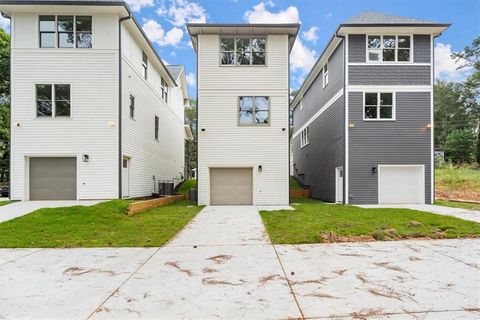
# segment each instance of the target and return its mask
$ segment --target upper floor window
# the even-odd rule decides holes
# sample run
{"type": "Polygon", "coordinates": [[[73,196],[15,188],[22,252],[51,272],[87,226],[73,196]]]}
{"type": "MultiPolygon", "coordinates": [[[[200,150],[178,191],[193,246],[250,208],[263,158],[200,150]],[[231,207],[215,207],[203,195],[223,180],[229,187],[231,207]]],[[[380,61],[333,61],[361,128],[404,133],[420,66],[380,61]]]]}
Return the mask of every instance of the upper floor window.
{"type": "Polygon", "coordinates": [[[303,110],[303,99],[301,99],[299,103],[300,105],[300,110],[303,110]]]}
{"type": "Polygon", "coordinates": [[[92,48],[92,16],[65,16],[43,15],[39,17],[39,44],[41,48],[92,48]]]}
{"type": "Polygon", "coordinates": [[[163,79],[165,78],[161,78],[161,87],[162,99],[166,102],[168,102],[168,83],[163,79]]]}
{"type": "Polygon", "coordinates": [[[411,35],[369,35],[367,38],[367,62],[411,62],[411,35]]]}
{"type": "Polygon", "coordinates": [[[143,51],[142,54],[142,68],[143,76],[146,80],[147,79],[148,65],[148,60],[147,56],[143,51]]]}
{"type": "Polygon", "coordinates": [[[159,117],[157,116],[155,116],[154,136],[157,141],[159,138],[159,117]]]}
{"type": "Polygon", "coordinates": [[[70,115],[71,100],[70,95],[70,84],[36,84],[36,117],[69,117],[70,115]]]}
{"type": "Polygon", "coordinates": [[[309,144],[309,128],[308,126],[301,131],[300,147],[302,148],[309,144]]]}
{"type": "Polygon", "coordinates": [[[135,110],[135,97],[132,95],[130,95],[130,110],[129,108],[130,113],[130,117],[133,118],[134,118],[135,110]]]}
{"type": "Polygon", "coordinates": [[[239,125],[269,125],[269,98],[264,96],[244,96],[239,98],[239,125]]]}
{"type": "Polygon", "coordinates": [[[327,61],[323,68],[323,88],[324,88],[328,85],[329,79],[328,63],[327,61]]]}
{"type": "Polygon", "coordinates": [[[364,120],[394,120],[394,98],[393,93],[389,92],[365,92],[364,95],[364,120]]]}
{"type": "Polygon", "coordinates": [[[225,37],[220,39],[220,55],[221,65],[266,65],[266,39],[262,37],[225,37]]]}

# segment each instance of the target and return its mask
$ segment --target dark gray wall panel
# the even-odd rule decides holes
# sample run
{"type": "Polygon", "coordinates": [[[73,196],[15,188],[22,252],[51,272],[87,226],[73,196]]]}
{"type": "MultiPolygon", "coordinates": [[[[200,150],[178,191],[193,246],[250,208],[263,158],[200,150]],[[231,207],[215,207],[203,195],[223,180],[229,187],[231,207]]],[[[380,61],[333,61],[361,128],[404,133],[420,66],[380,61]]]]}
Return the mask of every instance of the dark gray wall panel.
{"type": "Polygon", "coordinates": [[[309,119],[344,86],[343,54],[343,42],[339,44],[339,45],[329,58],[329,82],[327,86],[323,88],[322,72],[320,72],[307,91],[304,95],[303,100],[303,110],[300,109],[300,105],[297,105],[294,111],[294,131],[299,127],[300,127],[309,119]]]}
{"type": "Polygon", "coordinates": [[[425,188],[426,203],[431,203],[431,157],[430,130],[426,127],[430,122],[430,92],[396,92],[396,121],[363,121],[363,92],[349,92],[349,122],[356,126],[349,130],[349,188],[350,204],[369,204],[378,202],[378,173],[372,174],[372,168],[380,164],[425,164],[425,188]]]}
{"type": "Polygon", "coordinates": [[[335,202],[335,168],[344,165],[344,120],[344,97],[342,96],[335,102],[321,115],[309,125],[309,138],[310,144],[300,150],[300,134],[293,140],[294,148],[294,156],[293,160],[295,176],[299,177],[305,184],[311,186],[311,197],[331,202],[335,202]]]}
{"type": "Polygon", "coordinates": [[[77,188],[76,165],[77,159],[73,157],[69,158],[55,157],[49,158],[30,158],[29,165],[29,182],[30,200],[76,200],[77,196],[77,188]]]}
{"type": "Polygon", "coordinates": [[[430,35],[414,35],[414,62],[419,63],[430,63],[431,48],[430,45],[431,41],[430,40],[430,35]]]}
{"type": "Polygon", "coordinates": [[[353,66],[349,66],[349,84],[352,85],[430,85],[431,74],[430,70],[430,66],[400,65],[396,66],[388,65],[355,65],[353,66]]]}
{"type": "Polygon", "coordinates": [[[354,63],[362,63],[366,62],[366,35],[362,34],[358,35],[349,35],[348,58],[349,62],[354,63]]]}

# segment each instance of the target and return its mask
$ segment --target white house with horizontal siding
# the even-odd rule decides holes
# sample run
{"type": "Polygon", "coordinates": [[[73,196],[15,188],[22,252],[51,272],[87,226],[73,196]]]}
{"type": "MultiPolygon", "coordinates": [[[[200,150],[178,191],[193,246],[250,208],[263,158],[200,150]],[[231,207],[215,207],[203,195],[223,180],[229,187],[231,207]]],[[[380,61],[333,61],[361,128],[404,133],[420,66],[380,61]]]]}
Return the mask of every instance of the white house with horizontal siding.
{"type": "Polygon", "coordinates": [[[287,205],[289,201],[289,55],[299,28],[297,24],[195,24],[187,25],[197,57],[198,113],[198,203],[204,205],[287,205]]]}
{"type": "Polygon", "coordinates": [[[189,103],[184,69],[180,66],[165,66],[124,2],[111,0],[35,1],[6,0],[0,3],[0,10],[11,22],[11,199],[25,200],[90,199],[126,198],[150,195],[155,188],[155,180],[181,180],[184,169],[184,106],[189,103]]]}

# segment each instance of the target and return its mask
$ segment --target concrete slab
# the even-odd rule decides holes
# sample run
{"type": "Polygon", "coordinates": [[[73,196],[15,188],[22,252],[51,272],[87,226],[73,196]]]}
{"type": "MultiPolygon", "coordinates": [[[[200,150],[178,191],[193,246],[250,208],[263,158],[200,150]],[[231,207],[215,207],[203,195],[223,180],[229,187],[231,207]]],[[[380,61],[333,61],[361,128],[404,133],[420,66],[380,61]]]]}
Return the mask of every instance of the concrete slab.
{"type": "Polygon", "coordinates": [[[39,209],[44,208],[49,208],[64,207],[80,205],[87,206],[93,205],[106,200],[83,200],[81,201],[21,201],[12,203],[4,206],[0,206],[0,223],[25,215],[39,209]]]}
{"type": "Polygon", "coordinates": [[[4,264],[12,262],[22,258],[39,251],[44,249],[0,249],[0,266],[4,264]]]}
{"type": "Polygon", "coordinates": [[[381,205],[357,205],[358,207],[367,208],[402,208],[423,211],[430,212],[438,214],[443,215],[453,216],[461,219],[473,221],[480,223],[480,211],[469,210],[460,208],[449,207],[436,205],[420,204],[383,204],[381,205]]]}
{"type": "Polygon", "coordinates": [[[403,319],[415,313],[425,313],[433,319],[438,319],[437,313],[441,313],[448,319],[448,312],[459,312],[467,319],[474,313],[465,311],[473,308],[479,311],[480,303],[480,268],[462,262],[465,246],[472,249],[470,254],[478,260],[479,254],[480,240],[459,240],[446,240],[444,241],[410,241],[314,245],[282,245],[276,246],[281,261],[300,306],[305,316],[309,318],[350,317],[369,314],[384,319],[394,318],[403,319]],[[438,253],[439,248],[444,252],[438,253]]]}
{"type": "MultiPolygon", "coordinates": [[[[0,266],[0,319],[85,319],[105,300],[143,263],[158,249],[130,248],[126,249],[45,249],[0,266]]],[[[3,250],[2,254],[9,253],[3,250]]]]}
{"type": "Polygon", "coordinates": [[[301,317],[274,251],[271,245],[249,245],[231,246],[201,246],[196,248],[183,246],[168,246],[162,249],[95,313],[92,319],[288,319],[301,317]]]}

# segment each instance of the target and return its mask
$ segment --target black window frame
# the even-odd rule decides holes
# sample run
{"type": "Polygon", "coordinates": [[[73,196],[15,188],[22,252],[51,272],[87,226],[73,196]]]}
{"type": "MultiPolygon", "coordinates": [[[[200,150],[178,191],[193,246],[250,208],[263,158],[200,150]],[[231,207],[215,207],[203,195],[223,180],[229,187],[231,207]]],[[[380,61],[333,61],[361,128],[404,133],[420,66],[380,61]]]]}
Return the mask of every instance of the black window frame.
{"type": "Polygon", "coordinates": [[[219,62],[220,66],[267,66],[267,36],[221,36],[219,44],[219,62]],[[264,39],[264,50],[254,50],[252,45],[253,39],[264,39]],[[238,53],[241,52],[248,53],[249,57],[249,63],[247,64],[238,63],[238,53]],[[222,50],[222,40],[233,40],[234,45],[233,50],[222,50]],[[246,40],[247,38],[249,42],[247,50],[239,50],[237,45],[239,40],[246,40]],[[264,53],[264,60],[262,64],[254,63],[254,54],[259,54],[264,53]],[[223,63],[223,54],[233,54],[233,63],[223,63]]]}
{"type": "Polygon", "coordinates": [[[271,105],[270,96],[258,95],[256,96],[238,96],[238,103],[237,122],[238,126],[249,126],[247,127],[254,126],[271,126],[271,105]],[[241,115],[242,111],[247,111],[242,109],[242,98],[252,98],[251,117],[252,121],[249,123],[243,123],[241,120],[241,115]],[[257,110],[256,101],[257,98],[266,98],[267,102],[267,110],[257,110]],[[267,123],[263,123],[257,122],[256,113],[258,112],[267,112],[268,114],[267,118],[267,123]]]}
{"type": "MultiPolygon", "coordinates": [[[[57,17],[54,15],[39,15],[39,22],[38,26],[39,34],[39,48],[56,48],[57,46],[56,32],[57,28],[56,23],[57,25],[57,17]],[[54,31],[42,31],[41,25],[42,19],[42,17],[48,17],[53,18],[54,31]],[[53,34],[54,41],[54,45],[52,46],[42,46],[42,34],[53,34]]],[[[53,20],[49,20],[47,21],[51,21],[53,20]]],[[[48,20],[43,20],[46,21],[48,20]]]]}
{"type": "Polygon", "coordinates": [[[143,50],[142,52],[142,67],[143,75],[144,79],[148,80],[148,58],[145,52],[143,50]]]}
{"type": "Polygon", "coordinates": [[[130,95],[130,104],[129,108],[130,114],[130,118],[134,119],[135,113],[135,97],[132,95],[130,95]]]}
{"type": "Polygon", "coordinates": [[[155,121],[154,134],[155,140],[159,140],[159,118],[156,114],[155,117],[155,121]]]}
{"type": "Polygon", "coordinates": [[[35,86],[35,112],[36,118],[71,118],[72,112],[71,113],[72,105],[72,88],[71,84],[61,83],[36,83],[35,86]],[[43,99],[39,99],[38,94],[38,86],[50,86],[50,99],[48,100],[43,99]],[[50,115],[43,115],[39,114],[39,101],[49,101],[51,105],[50,115]],[[68,99],[57,99],[57,86],[68,86],[68,99]],[[58,115],[57,108],[57,104],[61,102],[68,102],[68,115],[58,115]]]}
{"type": "Polygon", "coordinates": [[[38,42],[39,48],[44,48],[75,49],[91,49],[93,46],[93,16],[89,15],[39,15],[38,24],[38,35],[39,37],[38,42]],[[59,18],[62,17],[72,17],[72,31],[59,31],[58,25],[60,21],[59,18]],[[90,30],[86,30],[78,31],[77,28],[78,23],[77,18],[90,18],[90,30]],[[71,34],[73,41],[72,46],[61,46],[60,37],[64,34],[71,34]],[[53,46],[44,46],[42,43],[42,34],[53,34],[53,46]],[[78,36],[81,34],[90,34],[88,46],[79,46],[78,36]],[[53,31],[42,31],[41,25],[43,21],[52,21],[54,26],[53,31]],[[42,18],[49,18],[54,20],[42,20],[42,18]]]}

